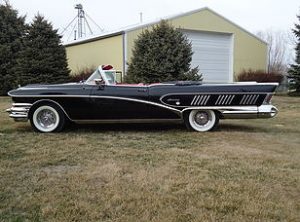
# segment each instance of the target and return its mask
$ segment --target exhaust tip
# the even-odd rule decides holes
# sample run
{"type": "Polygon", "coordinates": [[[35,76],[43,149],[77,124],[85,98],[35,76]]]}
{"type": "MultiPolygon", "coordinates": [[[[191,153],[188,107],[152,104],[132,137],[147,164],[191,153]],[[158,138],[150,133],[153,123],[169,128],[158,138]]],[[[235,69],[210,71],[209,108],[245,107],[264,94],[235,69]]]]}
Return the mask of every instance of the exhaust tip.
{"type": "Polygon", "coordinates": [[[275,117],[278,113],[278,109],[276,107],[272,107],[271,110],[270,115],[272,116],[270,117],[275,117]]]}

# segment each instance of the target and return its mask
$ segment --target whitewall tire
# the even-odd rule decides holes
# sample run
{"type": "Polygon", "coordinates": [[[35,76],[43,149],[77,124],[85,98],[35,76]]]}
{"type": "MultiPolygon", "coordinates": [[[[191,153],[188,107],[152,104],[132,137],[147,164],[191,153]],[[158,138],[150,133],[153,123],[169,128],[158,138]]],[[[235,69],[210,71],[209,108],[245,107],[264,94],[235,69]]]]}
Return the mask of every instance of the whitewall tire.
{"type": "Polygon", "coordinates": [[[51,104],[42,104],[44,105],[39,106],[33,111],[32,116],[30,120],[32,126],[36,131],[44,133],[57,132],[62,130],[65,124],[65,119],[64,114],[58,106],[51,104]]]}
{"type": "Polygon", "coordinates": [[[211,110],[191,110],[190,112],[185,115],[184,119],[185,123],[188,128],[189,129],[200,132],[204,132],[212,130],[216,127],[219,121],[219,118],[215,111],[211,110]]]}

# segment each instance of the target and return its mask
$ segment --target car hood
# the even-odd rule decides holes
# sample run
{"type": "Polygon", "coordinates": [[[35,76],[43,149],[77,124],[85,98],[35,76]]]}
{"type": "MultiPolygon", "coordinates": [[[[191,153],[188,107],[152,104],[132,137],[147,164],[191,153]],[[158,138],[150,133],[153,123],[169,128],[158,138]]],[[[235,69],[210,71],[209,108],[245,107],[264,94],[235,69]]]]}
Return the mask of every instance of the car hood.
{"type": "Polygon", "coordinates": [[[55,94],[68,94],[73,93],[77,91],[82,88],[84,84],[82,83],[66,83],[62,84],[32,84],[20,87],[16,89],[12,90],[8,92],[8,95],[14,97],[12,96],[28,95],[28,96],[32,95],[36,95],[55,94]]]}
{"type": "Polygon", "coordinates": [[[52,88],[61,88],[61,87],[63,88],[67,86],[71,86],[80,85],[83,83],[79,83],[74,82],[70,83],[56,84],[31,84],[24,86],[19,87],[18,89],[30,89],[43,88],[47,89],[52,88]]]}

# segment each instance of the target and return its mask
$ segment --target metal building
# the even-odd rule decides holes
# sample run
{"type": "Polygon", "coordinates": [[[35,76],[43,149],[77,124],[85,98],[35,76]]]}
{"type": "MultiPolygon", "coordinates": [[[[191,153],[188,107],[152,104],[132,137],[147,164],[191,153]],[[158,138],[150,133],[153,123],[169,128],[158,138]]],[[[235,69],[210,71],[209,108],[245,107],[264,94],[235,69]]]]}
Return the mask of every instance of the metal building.
{"type": "MultiPolygon", "coordinates": [[[[257,37],[251,33],[208,8],[202,8],[193,11],[166,18],[172,25],[185,33],[192,42],[192,47],[194,52],[192,62],[192,67],[199,65],[200,69],[205,81],[215,82],[230,82],[234,81],[234,76],[240,73],[243,69],[262,70],[266,70],[267,64],[267,43],[257,37]]],[[[151,26],[160,22],[156,21],[151,23],[137,25],[132,27],[120,30],[114,32],[104,33],[98,36],[87,39],[79,40],[65,44],[70,68],[73,73],[83,69],[101,64],[109,64],[126,74],[126,67],[132,55],[132,48],[137,37],[144,29],[151,28],[151,26]]]]}

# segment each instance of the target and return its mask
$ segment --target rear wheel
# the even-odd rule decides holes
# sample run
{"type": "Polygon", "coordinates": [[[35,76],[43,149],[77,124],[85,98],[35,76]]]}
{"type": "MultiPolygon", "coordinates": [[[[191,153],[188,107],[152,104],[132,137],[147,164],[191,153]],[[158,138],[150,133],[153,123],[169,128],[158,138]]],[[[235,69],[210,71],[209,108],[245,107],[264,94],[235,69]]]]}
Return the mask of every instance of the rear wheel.
{"type": "Polygon", "coordinates": [[[42,105],[35,107],[35,108],[31,116],[30,121],[32,126],[35,130],[36,131],[44,133],[57,132],[61,131],[64,128],[65,124],[65,116],[63,112],[57,105],[53,104],[42,104],[42,105]]]}
{"type": "Polygon", "coordinates": [[[212,110],[191,110],[191,111],[185,114],[184,117],[184,121],[188,129],[196,131],[201,132],[209,131],[215,129],[218,124],[219,120],[219,118],[217,114],[212,110]]]}

